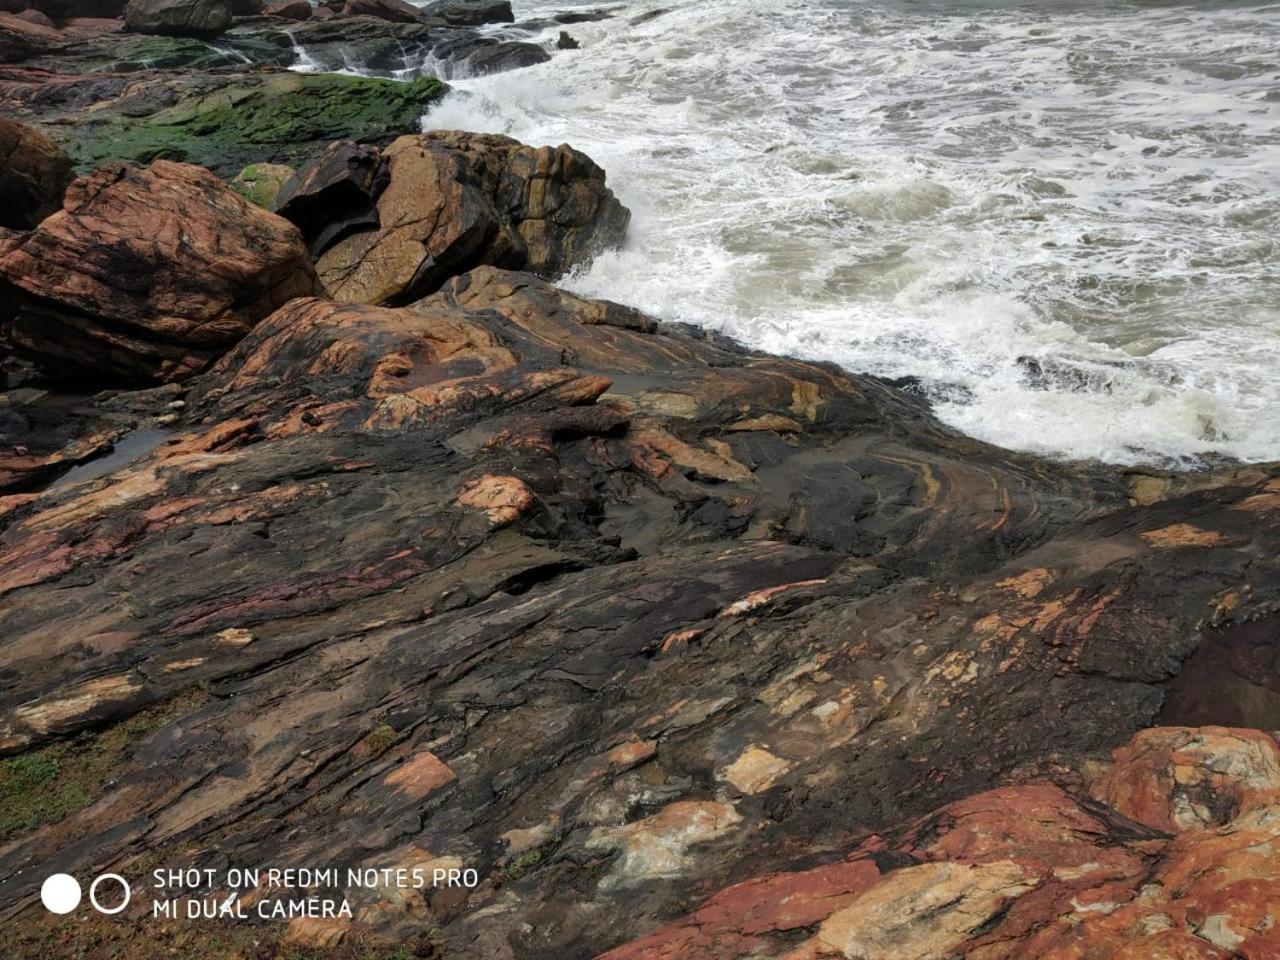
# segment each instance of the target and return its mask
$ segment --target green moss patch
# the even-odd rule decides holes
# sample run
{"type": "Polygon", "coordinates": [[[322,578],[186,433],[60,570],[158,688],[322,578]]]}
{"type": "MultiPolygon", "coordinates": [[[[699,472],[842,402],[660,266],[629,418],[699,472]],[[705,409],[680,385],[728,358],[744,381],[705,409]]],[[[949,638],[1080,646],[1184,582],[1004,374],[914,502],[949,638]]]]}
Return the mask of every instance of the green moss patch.
{"type": "Polygon", "coordinates": [[[420,78],[408,83],[375,78],[289,72],[230,80],[226,86],[204,94],[189,96],[178,104],[138,118],[119,117],[80,130],[65,147],[81,170],[93,169],[109,159],[144,164],[160,158],[200,164],[228,178],[253,162],[297,165],[322,146],[334,140],[349,139],[364,142],[385,142],[402,134],[419,132],[421,116],[449,89],[436,78],[420,78]]]}

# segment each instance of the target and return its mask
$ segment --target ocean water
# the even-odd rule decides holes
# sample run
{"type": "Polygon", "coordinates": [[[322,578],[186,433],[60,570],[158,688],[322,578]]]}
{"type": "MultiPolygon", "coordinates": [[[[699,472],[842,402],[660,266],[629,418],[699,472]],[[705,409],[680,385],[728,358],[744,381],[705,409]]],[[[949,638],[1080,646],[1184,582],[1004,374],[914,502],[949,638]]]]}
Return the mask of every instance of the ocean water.
{"type": "MultiPolygon", "coordinates": [[[[1280,3],[836,0],[623,0],[616,18],[566,27],[583,48],[555,53],[550,64],[484,78],[452,78],[456,90],[424,119],[425,127],[497,131],[534,143],[570,143],[596,158],[635,217],[629,242],[568,279],[569,288],[724,332],[765,350],[833,361],[853,371],[918,379],[945,423],[998,445],[1060,457],[1191,467],[1222,456],[1254,461],[1280,458],[1280,3]]],[[[518,20],[575,8],[572,0],[516,0],[518,20]]],[[[531,36],[551,46],[561,27],[555,25],[531,36]]]]}

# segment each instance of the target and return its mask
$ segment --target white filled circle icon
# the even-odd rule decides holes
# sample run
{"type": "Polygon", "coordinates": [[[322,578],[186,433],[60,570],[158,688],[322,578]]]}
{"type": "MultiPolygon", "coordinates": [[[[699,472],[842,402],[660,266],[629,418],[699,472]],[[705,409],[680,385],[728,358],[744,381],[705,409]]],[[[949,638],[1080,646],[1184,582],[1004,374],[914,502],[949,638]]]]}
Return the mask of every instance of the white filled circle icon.
{"type": "Polygon", "coordinates": [[[41,889],[41,900],[46,909],[55,914],[69,914],[79,905],[82,895],[81,887],[73,876],[63,873],[50,875],[43,883],[41,889]]]}

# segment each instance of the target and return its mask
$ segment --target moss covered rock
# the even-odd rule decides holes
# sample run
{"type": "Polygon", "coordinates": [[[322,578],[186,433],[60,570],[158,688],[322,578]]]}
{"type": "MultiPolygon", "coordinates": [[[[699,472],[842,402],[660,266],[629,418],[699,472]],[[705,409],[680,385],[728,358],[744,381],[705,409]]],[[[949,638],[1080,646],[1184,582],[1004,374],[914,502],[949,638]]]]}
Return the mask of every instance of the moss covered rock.
{"type": "Polygon", "coordinates": [[[435,78],[421,78],[407,83],[371,78],[284,72],[228,76],[226,85],[185,96],[176,103],[142,116],[126,116],[122,110],[111,111],[108,119],[78,128],[65,148],[81,170],[93,169],[110,159],[143,164],[158,158],[202,165],[230,179],[249,163],[295,164],[332,140],[347,139],[362,142],[387,142],[401,134],[418,131],[422,115],[448,88],[435,78]]]}
{"type": "Polygon", "coordinates": [[[244,168],[231,183],[231,187],[252,203],[265,209],[269,209],[283,185],[295,172],[293,167],[281,164],[255,163],[244,168]]]}

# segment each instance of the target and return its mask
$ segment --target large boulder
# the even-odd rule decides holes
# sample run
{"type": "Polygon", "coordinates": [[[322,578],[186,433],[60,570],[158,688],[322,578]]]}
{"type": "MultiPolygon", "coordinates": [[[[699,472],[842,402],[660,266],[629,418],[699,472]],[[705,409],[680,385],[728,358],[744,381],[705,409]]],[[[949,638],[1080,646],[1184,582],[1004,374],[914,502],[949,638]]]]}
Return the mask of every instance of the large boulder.
{"type": "Polygon", "coordinates": [[[215,36],[231,26],[233,17],[231,0],[130,0],[124,14],[128,29],[140,33],[179,36],[215,36]]]}
{"type": "Polygon", "coordinates": [[[291,298],[316,292],[317,286],[301,237],[290,223],[251,204],[205,169],[159,160],[146,170],[115,164],[71,184],[61,209],[28,235],[8,244],[0,258],[0,278],[17,292],[5,333],[16,348],[41,362],[53,374],[72,372],[100,381],[159,382],[176,381],[200,370],[244,336],[257,321],[291,298]]]}
{"type": "Polygon", "coordinates": [[[30,229],[61,206],[63,193],[73,178],[71,160],[49,137],[0,115],[0,226],[15,229],[30,229]]]}
{"type": "Polygon", "coordinates": [[[43,27],[53,29],[57,28],[54,22],[46,13],[39,10],[29,9],[15,13],[17,19],[43,27]]]}
{"type": "Polygon", "coordinates": [[[438,0],[422,8],[422,12],[428,16],[442,19],[453,25],[473,26],[494,23],[514,23],[514,14],[510,0],[438,0]]]}
{"type": "Polygon", "coordinates": [[[424,22],[429,19],[421,9],[403,0],[347,0],[342,11],[343,17],[362,16],[369,16],[394,22],[413,23],[424,22]]]}
{"type": "Polygon", "coordinates": [[[297,21],[305,21],[311,17],[313,8],[307,0],[281,0],[281,2],[269,4],[263,9],[262,13],[268,16],[297,21]]]}
{"type": "Polygon", "coordinates": [[[58,46],[62,39],[56,29],[33,22],[15,15],[7,14],[0,14],[0,63],[17,63],[41,55],[58,46]]]}
{"type": "Polygon", "coordinates": [[[400,138],[384,152],[389,182],[376,201],[381,227],[351,235],[325,251],[316,265],[331,294],[342,300],[386,304],[404,304],[438,289],[447,279],[481,265],[492,265],[555,277],[590,259],[598,251],[621,243],[631,215],[606,186],[605,172],[584,154],[567,146],[535,148],[503,136],[457,132],[436,132],[400,138]]]}
{"type": "Polygon", "coordinates": [[[294,168],[287,165],[264,163],[247,165],[231,182],[232,188],[259,207],[271,209],[277,195],[282,187],[295,173],[294,168]]]}

